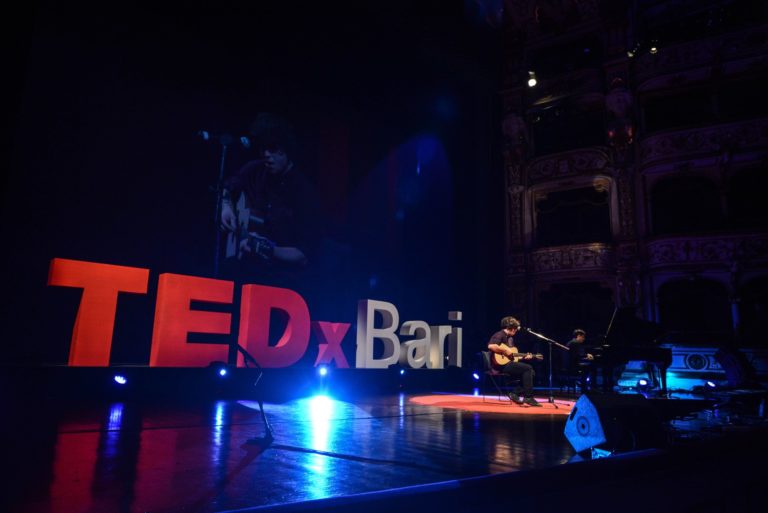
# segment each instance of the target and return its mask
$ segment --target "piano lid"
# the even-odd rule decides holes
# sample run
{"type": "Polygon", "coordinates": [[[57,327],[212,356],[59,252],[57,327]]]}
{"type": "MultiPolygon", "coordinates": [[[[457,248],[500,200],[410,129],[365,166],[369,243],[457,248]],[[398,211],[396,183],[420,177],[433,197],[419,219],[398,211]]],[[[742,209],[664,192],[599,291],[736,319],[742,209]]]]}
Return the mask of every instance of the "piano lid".
{"type": "Polygon", "coordinates": [[[604,338],[603,343],[609,345],[620,345],[624,346],[637,345],[655,345],[662,335],[663,331],[660,324],[650,321],[643,320],[636,315],[636,308],[633,307],[617,308],[613,321],[607,334],[604,338]]]}

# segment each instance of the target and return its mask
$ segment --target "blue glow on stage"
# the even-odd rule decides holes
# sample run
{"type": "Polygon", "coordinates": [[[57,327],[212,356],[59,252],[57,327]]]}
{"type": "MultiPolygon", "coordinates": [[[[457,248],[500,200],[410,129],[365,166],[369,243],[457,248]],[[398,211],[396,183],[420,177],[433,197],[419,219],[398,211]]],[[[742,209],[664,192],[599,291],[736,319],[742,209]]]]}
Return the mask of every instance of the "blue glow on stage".
{"type": "Polygon", "coordinates": [[[211,432],[211,463],[218,464],[224,461],[222,452],[225,446],[225,431],[227,427],[226,419],[229,411],[229,403],[225,401],[218,401],[214,404],[213,419],[213,428],[211,432]]]}
{"type": "Polygon", "coordinates": [[[124,406],[123,403],[114,403],[110,408],[109,417],[107,427],[108,430],[119,430],[121,426],[124,406]]]}
{"type": "Polygon", "coordinates": [[[121,428],[123,417],[124,406],[123,403],[115,403],[110,406],[109,415],[107,423],[107,430],[104,439],[104,455],[108,458],[113,458],[117,456],[119,452],[119,441],[121,434],[121,428]]]}
{"type": "MultiPolygon", "coordinates": [[[[319,451],[328,451],[332,434],[331,420],[334,415],[335,401],[326,395],[318,395],[308,399],[308,410],[311,426],[309,432],[309,442],[312,449],[319,451]]],[[[329,456],[322,454],[310,454],[307,467],[315,475],[308,484],[309,495],[314,498],[321,498],[327,496],[330,483],[329,456]]]]}
{"type": "Polygon", "coordinates": [[[325,395],[316,395],[308,400],[309,413],[309,417],[314,426],[317,423],[322,428],[327,427],[327,421],[333,416],[334,405],[335,401],[331,398],[325,395]]]}
{"type": "Polygon", "coordinates": [[[119,375],[115,375],[114,378],[113,378],[116,383],[120,385],[124,385],[127,384],[127,379],[125,376],[121,375],[117,374],[119,375]]]}

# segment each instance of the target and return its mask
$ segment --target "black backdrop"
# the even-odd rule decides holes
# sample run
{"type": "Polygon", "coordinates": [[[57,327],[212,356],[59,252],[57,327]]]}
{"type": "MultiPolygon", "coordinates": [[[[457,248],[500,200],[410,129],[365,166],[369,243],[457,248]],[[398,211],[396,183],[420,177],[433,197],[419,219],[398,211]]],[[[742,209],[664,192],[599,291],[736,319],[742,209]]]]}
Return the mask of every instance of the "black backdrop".
{"type": "MultiPolygon", "coordinates": [[[[14,57],[8,63],[12,130],[2,216],[3,257],[2,362],[65,363],[80,291],[45,286],[50,258],[58,257],[151,268],[148,296],[120,295],[112,363],[143,363],[148,359],[157,274],[163,271],[212,277],[215,203],[211,189],[217,178],[220,148],[197,137],[199,129],[242,134],[257,112],[272,111],[290,118],[299,133],[303,166],[314,181],[326,211],[327,238],[347,259],[323,299],[308,298],[313,319],[354,322],[355,300],[366,297],[394,302],[404,319],[423,319],[435,324],[445,323],[447,310],[464,310],[465,352],[471,352],[486,339],[501,313],[503,179],[500,165],[499,30],[479,17],[474,2],[449,1],[377,2],[350,6],[345,2],[167,2],[120,5],[57,2],[50,0],[26,5],[10,32],[14,57]]],[[[246,150],[233,147],[228,160],[228,173],[250,157],[246,150]]]]}

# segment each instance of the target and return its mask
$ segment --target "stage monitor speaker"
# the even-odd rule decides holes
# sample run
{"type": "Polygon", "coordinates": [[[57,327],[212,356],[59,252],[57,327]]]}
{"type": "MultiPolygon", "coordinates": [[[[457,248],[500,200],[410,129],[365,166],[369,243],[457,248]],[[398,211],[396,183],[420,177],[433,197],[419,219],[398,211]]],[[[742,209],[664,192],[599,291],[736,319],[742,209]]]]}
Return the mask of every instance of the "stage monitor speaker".
{"type": "Polygon", "coordinates": [[[566,422],[564,434],[577,453],[593,448],[597,448],[614,453],[665,446],[667,437],[659,414],[644,396],[637,394],[608,394],[588,393],[581,396],[576,402],[566,422]]]}

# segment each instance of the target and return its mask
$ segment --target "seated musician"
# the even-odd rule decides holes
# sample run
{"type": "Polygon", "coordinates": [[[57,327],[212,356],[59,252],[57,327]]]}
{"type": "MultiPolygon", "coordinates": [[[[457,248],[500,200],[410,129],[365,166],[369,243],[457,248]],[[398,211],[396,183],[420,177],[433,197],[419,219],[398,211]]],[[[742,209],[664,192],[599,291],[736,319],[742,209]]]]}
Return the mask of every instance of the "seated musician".
{"type": "Polygon", "coordinates": [[[585,344],[586,332],[580,328],[573,331],[573,337],[567,344],[569,351],[569,371],[576,372],[580,375],[580,383],[582,391],[589,389],[589,380],[595,381],[595,372],[592,363],[594,360],[594,356],[587,352],[585,344]]]}
{"type": "Polygon", "coordinates": [[[320,210],[312,184],[296,165],[298,150],[292,127],[286,119],[272,114],[262,113],[257,116],[250,130],[258,159],[247,163],[225,182],[222,197],[221,228],[227,232],[236,246],[225,262],[226,274],[243,280],[256,281],[265,284],[296,288],[302,285],[321,238],[320,210]]]}
{"type": "MultiPolygon", "coordinates": [[[[515,393],[509,393],[510,399],[518,404],[524,404],[537,407],[542,405],[533,397],[533,380],[535,373],[532,366],[521,361],[515,361],[514,358],[517,352],[513,337],[518,331],[521,323],[513,317],[508,316],[501,320],[501,330],[492,335],[487,345],[488,349],[493,353],[507,357],[511,360],[502,366],[497,365],[495,358],[491,358],[492,364],[500,371],[512,376],[521,378],[523,390],[523,400],[515,393]]],[[[533,355],[525,355],[522,359],[532,359],[533,355]]]]}

